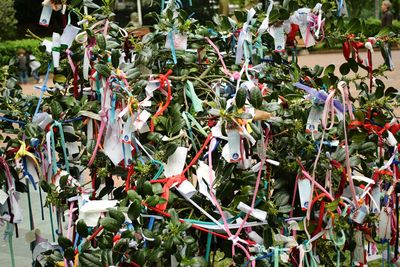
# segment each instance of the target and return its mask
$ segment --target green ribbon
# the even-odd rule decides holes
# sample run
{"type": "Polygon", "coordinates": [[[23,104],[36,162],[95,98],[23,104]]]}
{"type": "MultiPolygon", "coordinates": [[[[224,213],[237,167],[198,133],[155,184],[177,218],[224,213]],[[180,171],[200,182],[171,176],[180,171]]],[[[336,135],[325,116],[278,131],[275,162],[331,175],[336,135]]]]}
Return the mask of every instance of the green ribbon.
{"type": "Polygon", "coordinates": [[[194,125],[199,132],[205,137],[209,136],[208,135],[203,128],[191,114],[187,112],[185,112],[185,114],[188,118],[194,125]]]}
{"type": "Polygon", "coordinates": [[[340,247],[342,247],[345,243],[346,239],[343,230],[341,230],[341,232],[340,236],[334,235],[332,228],[330,228],[329,231],[329,235],[337,250],[337,253],[336,266],[340,267],[340,247]]]}
{"type": "Polygon", "coordinates": [[[187,96],[191,99],[194,111],[197,112],[201,112],[203,111],[202,102],[198,97],[194,89],[194,87],[191,81],[188,80],[186,84],[186,88],[185,92],[187,96]]]}
{"type": "Polygon", "coordinates": [[[161,8],[161,12],[160,12],[161,14],[164,9],[165,5],[165,0],[161,0],[161,5],[160,3],[161,8]]]}
{"type": "Polygon", "coordinates": [[[292,62],[296,63],[296,65],[298,61],[297,52],[297,47],[295,44],[294,47],[292,49],[292,62]]]}
{"type": "Polygon", "coordinates": [[[196,154],[197,152],[197,148],[193,134],[192,128],[187,116],[186,116],[185,112],[182,112],[182,116],[188,128],[189,136],[190,140],[191,138],[192,143],[194,146],[196,150],[196,154]]]}
{"type": "Polygon", "coordinates": [[[10,252],[11,262],[12,267],[15,267],[15,257],[14,253],[12,237],[13,237],[13,231],[14,225],[12,223],[8,222],[7,223],[7,227],[5,231],[5,234],[8,240],[9,248],[10,252]]]}
{"type": "Polygon", "coordinates": [[[256,40],[256,47],[258,51],[258,54],[261,60],[262,59],[264,58],[263,53],[262,38],[262,37],[263,36],[259,35],[256,40]]]}
{"type": "Polygon", "coordinates": [[[304,259],[305,263],[305,266],[310,267],[318,267],[318,265],[315,258],[314,257],[313,252],[312,254],[312,249],[308,240],[303,243],[303,244],[305,252],[306,253],[304,254],[309,254],[310,259],[310,263],[308,260],[308,259],[307,255],[305,255],[304,259]]]}
{"type": "Polygon", "coordinates": [[[57,172],[56,152],[55,149],[55,139],[54,134],[53,127],[57,127],[59,130],[59,132],[61,140],[61,144],[63,152],[65,165],[67,171],[69,174],[69,163],[67,153],[66,151],[65,140],[62,125],[60,122],[56,121],[54,121],[50,128],[50,133],[52,148],[52,162],[53,174],[56,174],[57,172]]]}
{"type": "Polygon", "coordinates": [[[57,47],[53,47],[52,50],[54,52],[61,52],[61,46],[57,47]]]}
{"type": "Polygon", "coordinates": [[[210,254],[211,248],[212,238],[212,234],[210,233],[208,233],[207,238],[206,250],[205,255],[205,259],[208,264],[209,261],[210,254]]]}

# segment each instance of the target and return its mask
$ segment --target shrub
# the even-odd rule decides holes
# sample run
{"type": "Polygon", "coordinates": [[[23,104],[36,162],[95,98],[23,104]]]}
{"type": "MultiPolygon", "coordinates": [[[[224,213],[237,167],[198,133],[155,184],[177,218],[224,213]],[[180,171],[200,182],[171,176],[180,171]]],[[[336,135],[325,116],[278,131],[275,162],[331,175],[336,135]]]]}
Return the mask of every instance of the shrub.
{"type": "Polygon", "coordinates": [[[40,62],[40,59],[41,53],[38,48],[40,44],[40,41],[35,39],[25,39],[21,40],[7,41],[0,43],[0,64],[1,66],[6,65],[8,65],[10,61],[16,54],[16,52],[18,48],[22,48],[33,53],[37,58],[40,62]]]}
{"type": "Polygon", "coordinates": [[[1,1],[0,2],[0,28],[3,29],[8,29],[0,31],[0,40],[15,38],[17,21],[15,18],[14,0],[3,0],[1,1]]]}
{"type": "MultiPolygon", "coordinates": [[[[363,31],[364,35],[368,37],[375,36],[380,31],[381,27],[381,21],[378,19],[374,18],[370,18],[365,20],[365,26],[363,31]]],[[[396,33],[400,32],[400,21],[394,19],[392,27],[392,31],[396,33]]]]}

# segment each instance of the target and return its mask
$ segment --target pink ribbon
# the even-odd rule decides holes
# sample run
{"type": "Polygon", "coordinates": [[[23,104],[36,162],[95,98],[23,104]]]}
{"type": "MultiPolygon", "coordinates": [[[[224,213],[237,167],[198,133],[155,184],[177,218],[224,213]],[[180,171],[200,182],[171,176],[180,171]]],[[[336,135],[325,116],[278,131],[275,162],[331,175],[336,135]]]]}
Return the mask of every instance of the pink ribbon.
{"type": "Polygon", "coordinates": [[[233,77],[231,73],[228,70],[226,66],[222,56],[217,46],[207,37],[204,38],[207,40],[207,41],[213,48],[217,54],[222,65],[224,74],[225,74],[230,77],[233,77]]]}

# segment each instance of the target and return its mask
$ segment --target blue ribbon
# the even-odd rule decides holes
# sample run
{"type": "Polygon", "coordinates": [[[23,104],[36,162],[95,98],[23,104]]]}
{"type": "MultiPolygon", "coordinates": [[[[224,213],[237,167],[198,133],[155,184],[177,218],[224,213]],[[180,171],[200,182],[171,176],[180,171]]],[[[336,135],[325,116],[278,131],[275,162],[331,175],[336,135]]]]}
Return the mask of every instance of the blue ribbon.
{"type": "Polygon", "coordinates": [[[16,123],[20,125],[21,126],[23,126],[27,123],[20,121],[11,119],[0,116],[0,121],[3,121],[12,123],[16,123]]]}
{"type": "Polygon", "coordinates": [[[115,120],[115,115],[116,99],[116,94],[117,93],[113,92],[111,100],[111,109],[110,120],[111,124],[113,124],[115,120]]]}
{"type": "Polygon", "coordinates": [[[168,34],[168,38],[170,45],[172,55],[174,64],[177,64],[177,58],[175,49],[174,45],[173,34],[171,30],[168,34]]]}
{"type": "Polygon", "coordinates": [[[48,89],[47,84],[49,76],[49,73],[51,68],[51,64],[49,62],[45,78],[43,84],[41,88],[41,93],[39,97],[39,99],[34,115],[36,115],[39,111],[39,110],[42,100],[44,93],[48,89]]]}
{"type": "Polygon", "coordinates": [[[343,5],[343,0],[340,0],[338,7],[338,16],[341,16],[343,5]]]}
{"type": "Polygon", "coordinates": [[[28,171],[28,169],[26,157],[27,156],[23,157],[22,161],[23,165],[23,175],[27,177],[28,177],[28,178],[32,184],[33,187],[36,192],[37,188],[33,177],[28,171]]]}

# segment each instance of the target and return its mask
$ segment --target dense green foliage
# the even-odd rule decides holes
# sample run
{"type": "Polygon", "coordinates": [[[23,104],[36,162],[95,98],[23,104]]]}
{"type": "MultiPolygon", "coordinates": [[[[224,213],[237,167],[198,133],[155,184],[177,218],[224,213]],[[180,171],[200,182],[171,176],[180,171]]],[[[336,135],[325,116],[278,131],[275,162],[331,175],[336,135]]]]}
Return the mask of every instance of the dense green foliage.
{"type": "Polygon", "coordinates": [[[4,41],[0,43],[0,66],[7,65],[9,64],[11,59],[15,57],[18,49],[22,48],[33,53],[37,58],[41,58],[43,57],[42,53],[38,49],[41,42],[39,40],[33,39],[21,39],[23,40],[4,41]]]}
{"type": "MultiPolygon", "coordinates": [[[[47,194],[45,205],[56,208],[58,216],[71,208],[76,233],[70,236],[66,233],[57,237],[59,246],[41,254],[36,266],[52,266],[63,261],[75,261],[80,267],[123,266],[134,264],[141,266],[169,266],[173,258],[181,266],[212,266],[247,265],[247,261],[257,259],[257,266],[270,266],[274,264],[289,265],[284,256],[299,259],[299,248],[310,247],[310,236],[319,226],[344,237],[347,242],[336,246],[329,233],[319,239],[315,251],[307,249],[305,259],[319,258],[321,265],[335,266],[338,255],[350,263],[355,245],[354,231],[362,228],[371,238],[381,241],[377,235],[377,213],[368,214],[364,224],[357,224],[345,210],[353,210],[354,201],[334,200],[321,193],[310,210],[311,214],[308,219],[296,193],[296,177],[308,172],[319,184],[324,184],[329,171],[332,179],[327,186],[334,194],[339,190],[345,168],[369,177],[391,156],[392,147],[381,139],[387,137],[387,132],[370,131],[367,127],[349,126],[351,118],[364,125],[374,123],[375,129],[384,130],[394,117],[393,111],[398,105],[398,89],[386,87],[380,79],[386,68],[378,65],[373,70],[352,58],[342,65],[300,67],[284,53],[276,52],[271,35],[257,33],[266,13],[258,9],[255,18],[246,25],[247,11],[236,11],[234,17],[215,16],[207,25],[200,25],[183,10],[172,5],[161,14],[150,14],[158,22],[144,39],[134,35],[124,36],[124,30],[112,21],[113,14],[110,0],[103,0],[103,6],[98,6],[91,1],[74,0],[67,9],[90,21],[87,25],[83,24],[80,39],[73,43],[69,54],[62,48],[53,49],[52,53],[61,53],[60,65],[54,78],[56,88],[48,93],[40,104],[40,110],[53,119],[55,124],[41,125],[32,122],[39,98],[11,92],[20,88],[6,73],[1,81],[0,92],[4,97],[0,109],[6,118],[20,121],[25,126],[20,129],[8,122],[0,122],[2,132],[17,134],[17,139],[5,138],[0,154],[10,166],[12,176],[18,183],[17,191],[25,191],[23,169],[15,164],[15,158],[30,156],[23,149],[26,143],[29,153],[36,153],[46,175],[40,179],[40,186],[47,194]],[[251,227],[263,240],[257,245],[247,241],[249,233],[242,231],[237,235],[247,244],[242,248],[224,227],[216,228],[226,239],[212,236],[199,230],[199,226],[218,225],[210,217],[220,220],[221,214],[215,207],[221,205],[221,209],[235,219],[249,217],[237,208],[241,202],[266,212],[266,224],[251,227]],[[319,127],[319,132],[305,133],[309,113],[312,108],[324,110],[324,101],[315,95],[311,97],[294,85],[298,82],[322,94],[335,93],[335,101],[347,103],[354,111],[355,119],[344,112],[345,121],[332,117],[332,127],[319,127]],[[197,208],[173,185],[181,185],[183,177],[193,184],[199,183],[200,175],[196,171],[201,167],[197,157],[204,162],[207,173],[215,170],[213,185],[205,185],[207,193],[215,195],[218,201],[196,192],[191,199],[204,210],[197,208]],[[116,208],[103,210],[90,228],[88,220],[78,218],[84,210],[73,208],[68,199],[76,196],[92,200],[117,200],[116,208]],[[243,130],[239,143],[242,157],[251,160],[248,167],[243,161],[225,160],[223,146],[230,148],[228,132],[243,130]],[[162,171],[178,148],[188,148],[187,156],[182,158],[187,169],[181,173],[169,175],[162,171]],[[251,37],[244,41],[244,59],[235,65],[235,52],[232,46],[245,24],[251,37]],[[187,51],[166,48],[172,32],[187,36],[187,51]],[[150,113],[150,132],[130,128],[144,112],[150,113]],[[112,162],[109,151],[117,151],[122,144],[133,150],[117,162],[112,162]],[[347,99],[340,94],[341,80],[353,88],[347,99]],[[282,258],[273,259],[270,253],[286,246],[291,250],[280,254],[282,258]],[[214,151],[208,143],[211,130],[219,139],[214,151]],[[147,104],[148,86],[160,82],[159,90],[155,90],[147,104]],[[90,79],[85,80],[85,56],[89,52],[90,79]],[[67,152],[66,143],[78,143],[78,153],[67,152]],[[94,138],[88,124],[100,117],[94,127],[99,136],[94,138]],[[290,216],[304,218],[295,225],[285,222],[290,216]],[[292,238],[292,226],[298,228],[296,237],[290,243],[279,237],[292,238]],[[91,9],[90,17],[82,15],[83,3],[91,9]],[[117,142],[107,150],[106,143],[116,136],[117,142]],[[257,119],[250,111],[261,112],[265,117],[257,119]],[[249,168],[258,162],[262,164],[258,171],[249,168]],[[156,217],[153,227],[149,227],[150,217],[156,217]],[[323,205],[327,220],[319,213],[323,205]],[[92,164],[96,142],[99,148],[92,164]],[[252,247],[251,258],[247,255],[247,247],[252,247]],[[267,158],[281,163],[265,163],[267,158]],[[120,56],[127,52],[126,63],[120,56]],[[127,131],[127,141],[120,132],[127,131]],[[378,157],[380,149],[388,152],[378,157]],[[218,55],[214,43],[223,54],[218,55]],[[373,87],[369,88],[370,77],[373,87]]],[[[339,43],[355,40],[364,43],[368,37],[360,33],[365,25],[356,18],[345,24],[343,19],[336,17],[336,1],[324,1],[325,35],[328,42],[339,43]]],[[[269,25],[279,25],[307,1],[293,0],[285,7],[278,4],[271,10],[269,25]]],[[[385,28],[376,35],[378,46],[389,36],[395,42],[397,36],[385,28]]],[[[6,184],[6,175],[0,171],[0,185],[6,184]]],[[[392,178],[386,174],[379,178],[384,182],[392,178]]],[[[393,137],[400,141],[400,134],[398,130],[393,137]]],[[[51,55],[44,57],[51,63],[51,55]]],[[[248,221],[257,222],[252,216],[248,221]]]]}
{"type": "Polygon", "coordinates": [[[16,29],[17,21],[15,18],[14,0],[3,0],[1,1],[0,2],[0,30],[1,28],[0,35],[0,41],[10,39],[15,37],[16,35],[16,29]]]}

